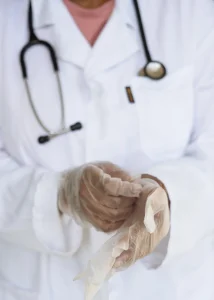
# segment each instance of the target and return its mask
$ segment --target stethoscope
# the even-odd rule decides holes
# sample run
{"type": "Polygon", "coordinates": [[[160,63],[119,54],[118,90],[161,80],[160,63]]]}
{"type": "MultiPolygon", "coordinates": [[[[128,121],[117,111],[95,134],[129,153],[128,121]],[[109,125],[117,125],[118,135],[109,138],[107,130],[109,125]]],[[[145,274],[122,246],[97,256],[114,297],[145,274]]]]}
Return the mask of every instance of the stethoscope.
{"type": "MultiPolygon", "coordinates": [[[[44,144],[57,137],[70,132],[79,130],[83,127],[81,122],[77,122],[67,127],[66,128],[65,121],[65,111],[63,95],[62,91],[62,87],[59,75],[59,67],[57,58],[56,53],[52,45],[46,41],[39,39],[36,34],[33,27],[33,14],[31,0],[29,1],[28,18],[28,22],[29,40],[26,45],[22,49],[20,55],[20,63],[22,74],[24,81],[26,89],[27,94],[31,108],[34,114],[37,121],[41,127],[46,133],[46,135],[41,136],[37,139],[39,144],[44,144]],[[30,48],[39,45],[45,47],[49,53],[53,69],[55,74],[58,87],[60,101],[61,117],[60,128],[56,131],[49,130],[45,124],[44,124],[39,115],[34,104],[28,82],[28,75],[27,68],[25,60],[26,53],[30,48]]],[[[145,66],[138,72],[138,76],[143,76],[153,80],[159,80],[166,76],[166,68],[161,62],[153,60],[149,51],[139,7],[137,0],[133,0],[135,10],[142,41],[143,46],[147,61],[145,66]]]]}

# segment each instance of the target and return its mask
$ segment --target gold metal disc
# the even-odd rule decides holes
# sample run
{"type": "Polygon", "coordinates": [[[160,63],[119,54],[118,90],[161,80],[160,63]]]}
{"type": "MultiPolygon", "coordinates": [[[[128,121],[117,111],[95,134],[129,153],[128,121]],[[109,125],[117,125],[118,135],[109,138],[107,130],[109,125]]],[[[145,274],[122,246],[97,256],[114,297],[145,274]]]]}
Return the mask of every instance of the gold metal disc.
{"type": "Polygon", "coordinates": [[[159,62],[153,61],[155,62],[150,62],[146,65],[144,69],[145,75],[152,79],[162,79],[166,74],[166,70],[164,66],[159,62]]]}

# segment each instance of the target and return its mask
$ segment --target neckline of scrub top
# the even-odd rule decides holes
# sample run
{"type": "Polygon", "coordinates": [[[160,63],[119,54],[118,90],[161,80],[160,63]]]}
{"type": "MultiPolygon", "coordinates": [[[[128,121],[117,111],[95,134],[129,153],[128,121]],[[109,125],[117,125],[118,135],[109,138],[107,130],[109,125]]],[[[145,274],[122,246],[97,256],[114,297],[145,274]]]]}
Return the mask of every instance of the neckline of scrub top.
{"type": "Polygon", "coordinates": [[[97,8],[93,9],[90,9],[84,8],[75,3],[72,2],[68,0],[63,0],[69,12],[73,18],[78,27],[84,36],[90,44],[91,45],[93,45],[104,27],[107,22],[108,21],[115,6],[115,0],[110,0],[105,3],[97,8]]]}

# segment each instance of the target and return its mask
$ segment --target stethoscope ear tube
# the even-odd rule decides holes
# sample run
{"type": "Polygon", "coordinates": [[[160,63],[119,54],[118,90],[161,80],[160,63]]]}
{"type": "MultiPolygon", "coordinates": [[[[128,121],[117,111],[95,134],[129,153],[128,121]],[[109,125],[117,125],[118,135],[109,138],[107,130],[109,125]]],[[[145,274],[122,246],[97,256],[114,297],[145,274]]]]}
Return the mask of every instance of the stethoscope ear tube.
{"type": "Polygon", "coordinates": [[[66,133],[82,129],[82,123],[78,122],[66,128],[65,127],[65,113],[64,102],[61,83],[59,75],[59,68],[56,54],[53,46],[49,43],[45,41],[38,38],[34,30],[33,25],[33,16],[31,0],[29,0],[28,23],[29,39],[27,43],[22,49],[20,53],[20,58],[19,56],[20,62],[21,70],[25,85],[27,94],[32,110],[37,121],[41,127],[47,134],[38,138],[38,144],[44,144],[57,137],[66,133]],[[31,94],[30,87],[28,81],[28,72],[26,63],[25,59],[27,51],[33,46],[43,46],[48,50],[53,69],[57,82],[60,100],[61,112],[61,117],[60,128],[57,132],[52,132],[43,122],[40,117],[37,111],[31,94]]]}
{"type": "Polygon", "coordinates": [[[27,51],[32,47],[35,46],[39,46],[39,45],[47,48],[49,51],[50,56],[54,72],[58,72],[59,70],[57,59],[55,52],[53,48],[48,42],[37,39],[38,40],[29,40],[29,42],[25,45],[21,51],[20,56],[20,62],[22,73],[23,78],[26,79],[28,78],[27,68],[25,60],[25,56],[27,51]]]}

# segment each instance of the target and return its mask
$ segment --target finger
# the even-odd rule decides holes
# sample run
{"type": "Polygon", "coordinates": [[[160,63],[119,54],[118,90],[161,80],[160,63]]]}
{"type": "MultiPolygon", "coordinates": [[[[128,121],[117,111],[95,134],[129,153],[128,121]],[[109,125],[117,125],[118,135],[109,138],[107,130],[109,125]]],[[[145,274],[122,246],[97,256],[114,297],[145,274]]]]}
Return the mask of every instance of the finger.
{"type": "Polygon", "coordinates": [[[120,209],[127,208],[132,206],[136,203],[138,198],[137,197],[133,198],[129,197],[125,197],[121,196],[122,197],[112,196],[107,196],[106,198],[102,197],[101,196],[100,203],[104,206],[105,206],[109,208],[120,209]]]}
{"type": "Polygon", "coordinates": [[[161,188],[156,188],[148,197],[146,202],[145,209],[144,224],[147,229],[148,232],[150,233],[154,233],[161,220],[161,218],[156,217],[158,216],[157,214],[164,211],[165,207],[165,205],[167,202],[167,196],[164,190],[160,187],[161,188]]]}
{"type": "Polygon", "coordinates": [[[117,260],[115,262],[113,268],[116,268],[117,269],[122,267],[131,262],[132,258],[132,251],[130,250],[126,250],[128,251],[123,251],[119,257],[115,259],[117,260]]]}
{"type": "Polygon", "coordinates": [[[114,222],[123,221],[127,220],[133,212],[134,210],[134,206],[123,208],[111,208],[104,206],[101,204],[93,202],[88,202],[83,200],[82,202],[81,200],[81,207],[85,214],[88,215],[92,215],[90,214],[97,215],[98,215],[100,219],[105,220],[110,222],[114,222]]]}
{"type": "MultiPolygon", "coordinates": [[[[127,181],[123,181],[119,178],[113,178],[108,174],[98,167],[94,165],[90,165],[86,167],[82,176],[82,181],[81,179],[82,184],[90,188],[95,187],[98,189],[101,189],[110,195],[114,196],[135,197],[139,197],[139,196],[142,191],[142,187],[140,184],[136,183],[132,183],[127,181]]],[[[121,174],[121,177],[125,178],[125,174],[123,177],[121,174]]]]}
{"type": "Polygon", "coordinates": [[[151,205],[147,207],[146,206],[146,210],[144,218],[144,224],[147,230],[150,234],[155,232],[156,228],[155,215],[154,210],[153,210],[151,205]]]}
{"type": "Polygon", "coordinates": [[[95,164],[104,171],[103,172],[109,175],[113,178],[119,178],[124,181],[131,181],[131,176],[125,171],[118,166],[112,163],[108,162],[103,162],[101,163],[95,164]]]}
{"type": "Polygon", "coordinates": [[[102,220],[96,215],[90,215],[88,219],[88,220],[94,227],[103,232],[108,233],[113,232],[117,230],[123,225],[123,221],[115,222],[110,222],[103,220],[102,220]]]}
{"type": "Polygon", "coordinates": [[[129,207],[136,203],[137,199],[136,197],[122,197],[110,196],[108,195],[103,191],[96,187],[92,186],[86,185],[82,183],[80,191],[80,197],[84,198],[87,202],[94,202],[94,205],[102,204],[103,206],[111,208],[119,208],[117,209],[129,207]]]}
{"type": "Polygon", "coordinates": [[[94,186],[94,187],[99,185],[103,177],[103,171],[98,167],[92,164],[90,165],[89,165],[85,168],[81,178],[81,184],[83,184],[88,187],[90,187],[94,186]]]}
{"type": "Polygon", "coordinates": [[[131,183],[127,181],[122,181],[121,179],[117,178],[111,178],[109,175],[105,174],[103,176],[103,185],[104,191],[110,195],[115,196],[134,197],[139,197],[139,196],[142,191],[142,186],[139,184],[135,183],[131,183]]]}

